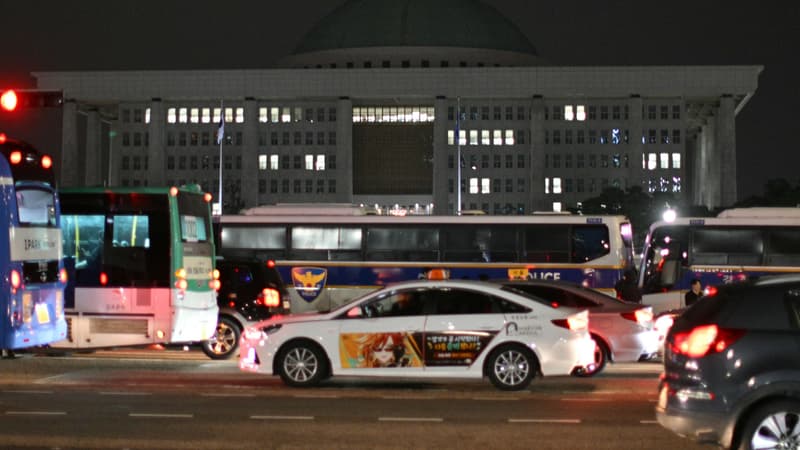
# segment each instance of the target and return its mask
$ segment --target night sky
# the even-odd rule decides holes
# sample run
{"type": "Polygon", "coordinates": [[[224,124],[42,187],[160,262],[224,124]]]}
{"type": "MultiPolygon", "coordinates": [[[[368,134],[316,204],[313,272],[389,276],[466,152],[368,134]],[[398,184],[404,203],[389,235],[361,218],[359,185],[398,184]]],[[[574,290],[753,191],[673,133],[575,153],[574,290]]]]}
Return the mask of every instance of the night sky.
{"type": "MultiPolygon", "coordinates": [[[[800,1],[733,2],[720,0],[675,0],[664,2],[644,0],[484,0],[509,18],[524,32],[543,58],[557,65],[764,65],[757,92],[737,118],[739,198],[762,193],[766,180],[783,177],[796,185],[800,179],[800,147],[796,142],[800,104],[800,53],[795,49],[800,39],[800,1]]],[[[110,1],[88,0],[0,0],[3,42],[0,69],[0,87],[32,87],[29,71],[269,68],[279,58],[290,53],[304,35],[318,21],[345,1],[341,0],[261,1],[228,0],[110,1]]],[[[39,111],[10,117],[0,114],[0,130],[44,148],[60,144],[60,112],[39,111]],[[43,124],[59,128],[54,132],[42,132],[43,124]]]]}

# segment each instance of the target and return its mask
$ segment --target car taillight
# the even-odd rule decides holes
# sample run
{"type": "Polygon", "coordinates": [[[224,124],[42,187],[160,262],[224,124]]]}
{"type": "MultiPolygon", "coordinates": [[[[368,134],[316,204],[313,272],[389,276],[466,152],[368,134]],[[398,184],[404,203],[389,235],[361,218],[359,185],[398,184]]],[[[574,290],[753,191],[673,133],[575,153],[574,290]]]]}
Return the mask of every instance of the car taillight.
{"type": "Polygon", "coordinates": [[[643,326],[646,326],[653,322],[653,313],[651,307],[646,307],[629,312],[621,313],[622,317],[629,320],[634,321],[643,326]]]}
{"type": "Polygon", "coordinates": [[[68,275],[66,269],[62,268],[59,272],[59,281],[66,284],[68,281],[68,275]]]}
{"type": "Polygon", "coordinates": [[[12,270],[10,274],[10,278],[11,286],[14,289],[18,289],[21,285],[21,277],[20,273],[16,270],[12,270]]]}
{"type": "Polygon", "coordinates": [[[550,322],[560,327],[566,328],[572,331],[576,331],[588,329],[589,320],[587,311],[583,311],[576,314],[571,315],[564,319],[554,319],[550,322]]]}
{"type": "Polygon", "coordinates": [[[670,347],[674,353],[694,358],[701,357],[714,353],[718,353],[723,351],[735,342],[744,334],[744,330],[738,329],[727,329],[719,327],[715,324],[698,326],[689,331],[676,333],[673,337],[673,342],[670,347]]]}

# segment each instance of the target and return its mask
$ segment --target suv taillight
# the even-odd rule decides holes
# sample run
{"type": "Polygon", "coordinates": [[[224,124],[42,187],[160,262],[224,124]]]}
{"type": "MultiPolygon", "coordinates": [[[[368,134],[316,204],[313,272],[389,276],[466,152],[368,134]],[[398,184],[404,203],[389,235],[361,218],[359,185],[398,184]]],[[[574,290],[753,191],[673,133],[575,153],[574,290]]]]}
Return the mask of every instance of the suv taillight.
{"type": "Polygon", "coordinates": [[[276,307],[280,306],[281,301],[280,297],[280,293],[276,289],[268,288],[264,288],[257,299],[257,303],[261,304],[268,307],[276,307]]]}
{"type": "Polygon", "coordinates": [[[739,329],[727,329],[718,327],[716,324],[698,326],[688,331],[675,333],[671,347],[672,351],[676,354],[683,355],[693,358],[702,357],[714,353],[718,353],[723,351],[739,339],[746,331],[739,329]]]}

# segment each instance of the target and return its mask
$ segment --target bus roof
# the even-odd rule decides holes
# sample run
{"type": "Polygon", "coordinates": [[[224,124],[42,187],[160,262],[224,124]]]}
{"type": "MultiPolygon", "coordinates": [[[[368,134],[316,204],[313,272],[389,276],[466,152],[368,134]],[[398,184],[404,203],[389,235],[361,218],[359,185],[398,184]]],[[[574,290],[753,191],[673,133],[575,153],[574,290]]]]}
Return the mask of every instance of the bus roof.
{"type": "Polygon", "coordinates": [[[391,225],[414,224],[546,224],[620,224],[629,222],[625,216],[596,216],[562,215],[549,216],[517,215],[507,216],[485,215],[454,216],[434,215],[391,216],[387,215],[358,215],[352,216],[313,214],[305,214],[283,215],[279,214],[251,215],[226,215],[220,216],[219,223],[225,223],[282,225],[291,223],[310,224],[382,224],[391,225]]]}
{"type": "MultiPolygon", "coordinates": [[[[105,193],[128,194],[134,193],[145,194],[169,194],[170,190],[173,186],[134,186],[114,186],[110,187],[96,186],[90,186],[86,187],[66,187],[59,189],[59,192],[68,193],[105,193]]],[[[192,185],[185,185],[178,187],[179,191],[184,192],[203,194],[203,192],[199,185],[192,185]]]]}
{"type": "Polygon", "coordinates": [[[717,217],[722,218],[777,218],[781,217],[794,218],[800,218],[800,208],[796,207],[752,207],[748,208],[737,208],[725,210],[719,213],[717,217]]]}

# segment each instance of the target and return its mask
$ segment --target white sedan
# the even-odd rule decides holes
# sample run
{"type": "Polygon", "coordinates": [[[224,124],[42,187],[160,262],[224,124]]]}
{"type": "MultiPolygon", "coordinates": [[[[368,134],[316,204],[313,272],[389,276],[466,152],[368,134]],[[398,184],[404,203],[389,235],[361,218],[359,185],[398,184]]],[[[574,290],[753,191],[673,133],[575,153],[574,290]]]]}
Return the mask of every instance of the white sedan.
{"type": "Polygon", "coordinates": [[[595,343],[588,332],[588,312],[576,308],[558,307],[495,283],[460,280],[422,280],[394,284],[377,290],[331,312],[277,316],[247,328],[241,338],[240,368],[244,371],[279,375],[286,384],[293,386],[311,386],[332,375],[432,378],[480,378],[487,376],[498,389],[517,390],[527,388],[534,376],[566,375],[592,367],[595,343]]]}

